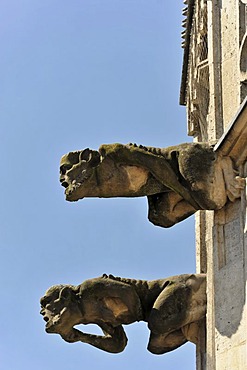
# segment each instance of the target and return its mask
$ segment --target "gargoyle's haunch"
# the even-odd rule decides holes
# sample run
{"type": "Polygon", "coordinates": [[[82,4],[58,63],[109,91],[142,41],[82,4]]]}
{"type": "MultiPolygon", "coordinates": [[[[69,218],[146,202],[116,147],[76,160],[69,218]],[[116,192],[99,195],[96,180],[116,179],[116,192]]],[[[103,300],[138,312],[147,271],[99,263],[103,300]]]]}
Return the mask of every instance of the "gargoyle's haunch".
{"type": "Polygon", "coordinates": [[[68,342],[84,342],[111,353],[117,353],[123,351],[127,343],[127,338],[122,325],[130,324],[136,321],[146,321],[150,330],[150,336],[147,350],[155,354],[162,354],[174,350],[188,341],[197,342],[200,320],[205,317],[206,307],[206,276],[202,274],[185,274],[152,281],[127,279],[104,275],[98,278],[87,280],[79,286],[65,285],[52,286],[41,299],[41,313],[46,322],[46,332],[60,334],[63,339],[68,342]],[[90,323],[99,325],[103,332],[103,336],[84,333],[73,326],[90,323]]]}
{"type": "Polygon", "coordinates": [[[147,196],[149,205],[149,220],[156,225],[164,227],[169,227],[186,218],[198,210],[214,210],[222,208],[229,198],[231,202],[240,196],[240,190],[244,186],[241,178],[237,177],[230,158],[217,155],[213,150],[213,146],[206,143],[189,143],[161,149],[134,145],[110,144],[101,146],[98,151],[87,149],[81,151],[71,152],[61,158],[60,179],[62,185],[66,188],[65,192],[67,201],[75,201],[87,197],[132,197],[147,196]]]}

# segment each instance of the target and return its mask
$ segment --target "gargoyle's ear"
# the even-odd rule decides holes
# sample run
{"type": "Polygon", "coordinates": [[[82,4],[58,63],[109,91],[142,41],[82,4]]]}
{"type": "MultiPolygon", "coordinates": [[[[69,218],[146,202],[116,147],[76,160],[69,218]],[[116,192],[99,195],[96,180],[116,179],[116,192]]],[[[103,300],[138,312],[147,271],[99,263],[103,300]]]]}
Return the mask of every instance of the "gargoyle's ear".
{"type": "Polygon", "coordinates": [[[88,148],[87,148],[80,152],[80,158],[79,156],[80,161],[85,161],[89,163],[91,167],[97,167],[100,161],[100,155],[98,151],[93,151],[88,148]]]}
{"type": "Polygon", "coordinates": [[[188,279],[186,282],[186,285],[191,287],[194,292],[197,292],[198,290],[201,286],[203,283],[205,286],[206,279],[206,275],[204,274],[192,274],[188,279]]]}
{"type": "Polygon", "coordinates": [[[71,297],[72,292],[70,287],[68,286],[66,286],[62,288],[59,295],[60,300],[62,298],[66,300],[70,299],[71,297]]]}
{"type": "Polygon", "coordinates": [[[87,148],[83,150],[80,152],[79,160],[81,161],[83,160],[85,161],[89,161],[91,152],[89,148],[87,148]]]}

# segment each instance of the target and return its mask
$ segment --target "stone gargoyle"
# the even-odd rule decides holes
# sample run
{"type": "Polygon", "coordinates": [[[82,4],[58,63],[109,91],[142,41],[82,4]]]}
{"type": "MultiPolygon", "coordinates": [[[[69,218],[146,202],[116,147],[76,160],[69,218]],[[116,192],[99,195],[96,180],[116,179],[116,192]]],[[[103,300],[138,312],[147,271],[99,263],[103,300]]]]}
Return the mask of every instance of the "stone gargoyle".
{"type": "Polygon", "coordinates": [[[150,332],[148,350],[155,354],[163,354],[173,350],[189,341],[197,344],[200,321],[205,317],[206,307],[206,276],[202,274],[185,274],[157,280],[149,281],[120,278],[105,274],[101,277],[87,280],[78,286],[66,285],[57,285],[50,288],[41,299],[41,313],[46,322],[46,333],[58,333],[66,342],[84,342],[108,352],[117,353],[123,351],[127,343],[127,338],[122,325],[127,325],[137,321],[146,321],[150,332]],[[73,327],[80,324],[97,324],[101,329],[104,335],[87,334],[73,327]]]}
{"type": "Polygon", "coordinates": [[[85,197],[132,197],[147,196],[149,207],[148,218],[153,224],[163,227],[169,227],[183,220],[199,210],[216,210],[222,208],[228,200],[233,201],[240,196],[241,190],[244,186],[243,179],[236,175],[231,158],[219,156],[213,149],[213,145],[207,143],[187,143],[162,149],[133,144],[124,145],[118,144],[102,145],[98,151],[87,149],[71,152],[62,157],[60,167],[60,182],[65,188],[66,201],[76,201],[85,197]]]}

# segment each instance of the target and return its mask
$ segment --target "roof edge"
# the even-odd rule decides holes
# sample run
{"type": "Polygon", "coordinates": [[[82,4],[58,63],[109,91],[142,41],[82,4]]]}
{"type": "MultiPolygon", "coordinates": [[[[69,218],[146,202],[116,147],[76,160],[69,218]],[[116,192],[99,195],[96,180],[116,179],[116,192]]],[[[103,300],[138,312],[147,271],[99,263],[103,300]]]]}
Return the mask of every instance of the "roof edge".
{"type": "Polygon", "coordinates": [[[186,18],[183,22],[183,26],[187,29],[183,32],[182,33],[182,37],[184,37],[184,41],[183,44],[184,52],[183,58],[182,73],[180,91],[180,95],[179,104],[182,105],[186,105],[186,101],[187,79],[188,67],[189,59],[190,41],[191,35],[192,21],[193,17],[195,0],[184,0],[184,2],[187,6],[186,11],[186,18]]]}

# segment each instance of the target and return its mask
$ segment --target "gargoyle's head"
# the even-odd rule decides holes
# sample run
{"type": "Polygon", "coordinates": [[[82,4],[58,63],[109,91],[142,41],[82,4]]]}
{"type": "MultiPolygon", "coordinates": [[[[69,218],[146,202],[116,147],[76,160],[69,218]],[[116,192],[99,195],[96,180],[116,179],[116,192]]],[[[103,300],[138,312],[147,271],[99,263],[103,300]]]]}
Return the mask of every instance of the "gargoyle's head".
{"type": "Polygon", "coordinates": [[[95,168],[100,162],[100,156],[99,152],[88,149],[83,149],[85,150],[71,152],[65,155],[61,158],[60,165],[60,179],[61,185],[65,187],[66,199],[71,201],[76,200],[84,196],[78,196],[82,187],[91,189],[90,188],[96,181],[96,173],[95,168]]]}
{"type": "MultiPolygon", "coordinates": [[[[109,156],[105,156],[101,148],[97,151],[88,148],[81,151],[70,152],[61,158],[60,167],[60,179],[61,185],[65,187],[65,192],[66,200],[71,201],[76,201],[85,197],[121,197],[142,196],[146,195],[147,191],[145,188],[149,174],[146,169],[139,167],[122,164],[115,161],[109,156]]],[[[155,190],[160,190],[160,185],[156,185],[155,190]]]]}
{"type": "Polygon", "coordinates": [[[40,312],[46,322],[46,326],[45,330],[49,333],[65,333],[69,331],[73,326],[77,324],[80,320],[81,313],[78,305],[77,300],[75,289],[73,286],[65,285],[57,285],[48,289],[45,294],[40,300],[41,308],[40,312]]]}

